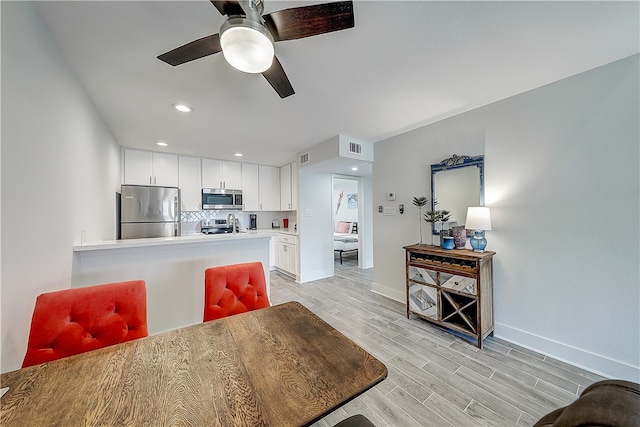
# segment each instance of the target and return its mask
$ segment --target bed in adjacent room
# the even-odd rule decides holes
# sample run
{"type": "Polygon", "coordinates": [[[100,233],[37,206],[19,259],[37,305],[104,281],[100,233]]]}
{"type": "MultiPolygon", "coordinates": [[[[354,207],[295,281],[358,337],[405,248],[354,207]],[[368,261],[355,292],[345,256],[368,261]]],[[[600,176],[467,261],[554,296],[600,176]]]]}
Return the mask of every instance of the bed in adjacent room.
{"type": "Polygon", "coordinates": [[[349,222],[339,221],[336,225],[334,233],[333,245],[334,251],[339,254],[340,264],[343,264],[343,252],[355,252],[357,257],[358,248],[359,244],[358,239],[358,231],[357,222],[349,222]]]}

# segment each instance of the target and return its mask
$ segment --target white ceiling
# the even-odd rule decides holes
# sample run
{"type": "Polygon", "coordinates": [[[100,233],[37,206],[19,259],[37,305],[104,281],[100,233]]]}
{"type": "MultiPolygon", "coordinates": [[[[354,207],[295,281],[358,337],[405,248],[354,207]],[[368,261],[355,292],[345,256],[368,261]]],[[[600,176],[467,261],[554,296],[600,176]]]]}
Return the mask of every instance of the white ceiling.
{"type": "MultiPolygon", "coordinates": [[[[276,53],[297,93],[283,101],[261,75],[248,75],[231,68],[220,53],[172,68],[155,57],[190,41],[218,32],[224,19],[208,0],[178,1],[36,2],[36,9],[120,145],[158,151],[156,140],[168,142],[167,152],[233,160],[234,151],[244,152],[242,161],[279,166],[295,159],[295,154],[339,134],[373,142],[555,81],[639,52],[639,2],[497,2],[355,1],[355,28],[305,39],[276,43],[276,53]],[[177,113],[170,107],[177,102],[188,103],[195,111],[188,115],[177,113]]],[[[265,1],[265,12],[323,2],[265,1]]]]}

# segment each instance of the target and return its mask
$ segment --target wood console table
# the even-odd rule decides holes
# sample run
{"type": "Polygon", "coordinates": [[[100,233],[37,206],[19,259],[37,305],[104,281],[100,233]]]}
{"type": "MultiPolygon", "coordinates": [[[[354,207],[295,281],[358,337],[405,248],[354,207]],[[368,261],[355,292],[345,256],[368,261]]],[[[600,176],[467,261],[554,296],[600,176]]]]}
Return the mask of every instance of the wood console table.
{"type": "Polygon", "coordinates": [[[478,347],[482,349],[482,340],[494,331],[493,305],[492,258],[495,253],[491,251],[477,252],[470,250],[446,250],[436,246],[417,244],[404,247],[406,254],[406,289],[407,319],[412,313],[421,318],[470,337],[476,341],[478,347]]]}

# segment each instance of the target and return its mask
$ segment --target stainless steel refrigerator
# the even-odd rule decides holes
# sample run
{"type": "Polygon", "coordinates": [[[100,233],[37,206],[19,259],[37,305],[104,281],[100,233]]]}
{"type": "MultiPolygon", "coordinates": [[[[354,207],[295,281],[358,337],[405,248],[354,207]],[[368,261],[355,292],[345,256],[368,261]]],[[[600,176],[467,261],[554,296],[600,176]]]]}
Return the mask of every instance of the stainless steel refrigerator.
{"type": "Polygon", "coordinates": [[[121,202],[120,223],[121,239],[180,236],[181,232],[180,223],[180,189],[173,187],[139,186],[132,185],[122,185],[121,190],[121,202]]]}

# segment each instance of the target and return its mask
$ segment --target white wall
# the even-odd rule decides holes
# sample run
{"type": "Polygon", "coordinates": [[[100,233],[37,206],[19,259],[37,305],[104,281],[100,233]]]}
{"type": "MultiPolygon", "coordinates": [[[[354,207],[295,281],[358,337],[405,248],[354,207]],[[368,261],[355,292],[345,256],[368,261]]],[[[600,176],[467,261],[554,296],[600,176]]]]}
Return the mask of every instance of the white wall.
{"type": "Polygon", "coordinates": [[[334,177],[333,182],[332,210],[333,214],[333,223],[334,229],[338,221],[351,222],[358,222],[358,207],[354,208],[349,208],[348,203],[348,194],[358,194],[358,181],[354,179],[349,179],[334,177]],[[337,208],[338,197],[342,191],[343,195],[339,209],[337,208]]]}
{"type": "Polygon", "coordinates": [[[639,246],[640,228],[639,127],[639,55],[631,57],[375,144],[374,206],[389,204],[383,196],[390,191],[397,191],[398,203],[404,203],[408,211],[404,218],[374,214],[374,290],[404,302],[404,256],[402,246],[419,241],[417,208],[410,204],[412,196],[429,195],[429,165],[454,154],[485,155],[485,203],[492,208],[493,231],[487,232],[488,249],[498,252],[494,258],[494,305],[496,324],[495,335],[607,376],[640,381],[640,293],[639,246]]]}
{"type": "Polygon", "coordinates": [[[365,269],[373,267],[373,247],[373,210],[373,184],[371,178],[361,177],[359,183],[359,222],[358,226],[359,236],[359,243],[360,251],[358,255],[359,267],[365,269]]]}
{"type": "MultiPolygon", "coordinates": [[[[261,262],[267,274],[269,270],[271,235],[261,235],[253,236],[246,234],[241,238],[222,236],[214,236],[184,241],[177,245],[146,246],[110,249],[95,249],[75,252],[72,287],[76,288],[94,285],[98,283],[109,283],[137,279],[144,279],[146,283],[147,323],[149,334],[154,334],[202,322],[204,302],[204,273],[207,268],[216,266],[250,262],[261,262]]],[[[270,276],[266,274],[266,292],[270,297],[270,276]]]]}
{"type": "Polygon", "coordinates": [[[300,283],[307,282],[333,276],[333,253],[332,249],[333,227],[332,219],[333,215],[331,202],[332,194],[332,174],[312,167],[300,168],[299,176],[300,180],[299,219],[298,229],[299,233],[300,279],[300,283]]]}
{"type": "Polygon", "coordinates": [[[44,28],[30,2],[1,2],[2,60],[2,153],[1,162],[2,204],[1,247],[2,253],[1,288],[2,293],[1,358],[2,372],[19,368],[25,353],[32,311],[36,297],[39,293],[71,287],[72,245],[80,242],[82,228],[88,241],[115,238],[115,193],[119,186],[119,147],[77,79],[62,58],[61,53],[44,28]]]}
{"type": "MultiPolygon", "coordinates": [[[[315,166],[300,168],[300,193],[298,219],[299,227],[300,283],[304,283],[334,275],[333,235],[335,214],[335,203],[333,191],[334,174],[315,166]]],[[[359,268],[371,268],[373,264],[372,248],[373,244],[373,230],[371,209],[371,180],[364,177],[354,177],[358,182],[359,201],[358,206],[359,235],[361,251],[359,255],[359,268]]],[[[346,190],[340,210],[346,209],[346,190]]]]}

